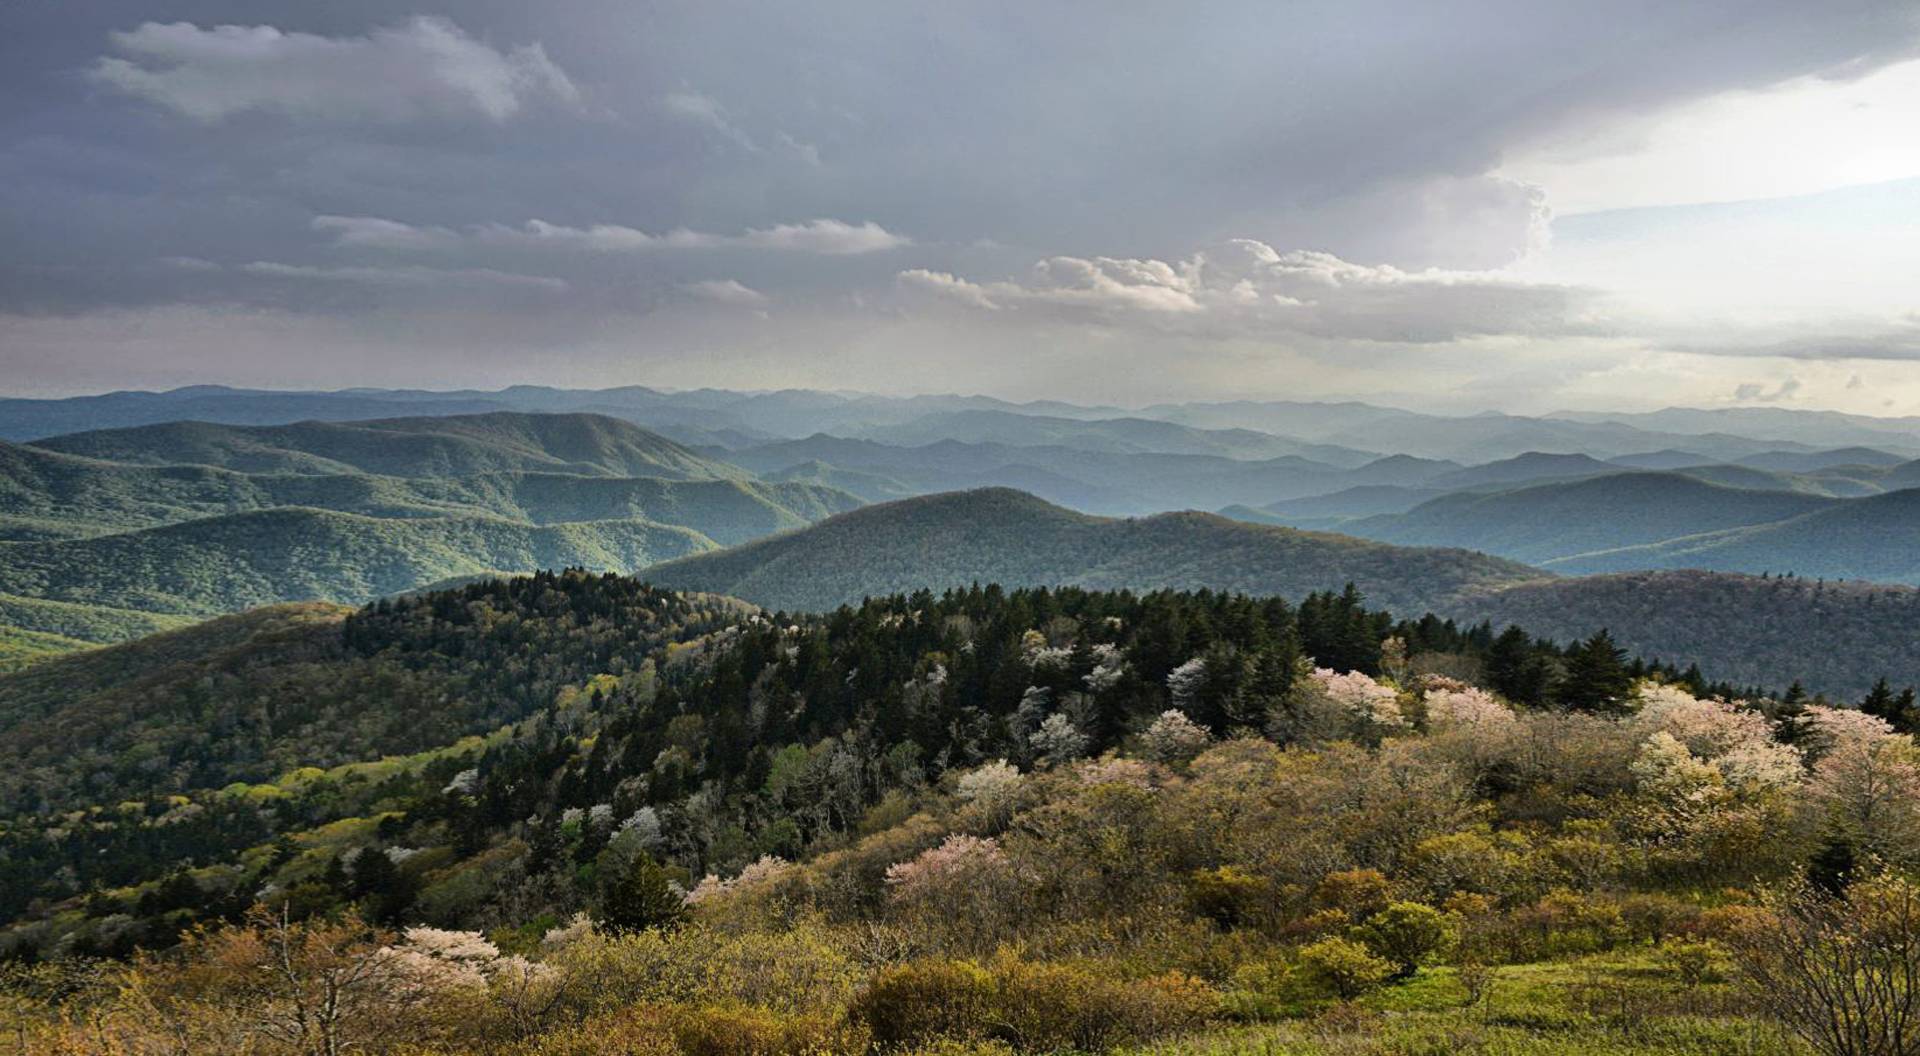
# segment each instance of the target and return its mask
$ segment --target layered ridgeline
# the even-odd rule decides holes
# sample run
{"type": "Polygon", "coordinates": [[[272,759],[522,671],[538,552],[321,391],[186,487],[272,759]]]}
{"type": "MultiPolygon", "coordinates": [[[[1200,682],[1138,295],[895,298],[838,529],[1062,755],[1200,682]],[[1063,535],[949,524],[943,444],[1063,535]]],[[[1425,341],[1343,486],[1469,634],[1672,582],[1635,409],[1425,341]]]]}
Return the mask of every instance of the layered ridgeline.
{"type": "Polygon", "coordinates": [[[1879,675],[1920,682],[1920,645],[1909,629],[1920,616],[1920,592],[1910,588],[1676,571],[1631,577],[1556,578],[1551,572],[1465,550],[1404,547],[1190,513],[1126,520],[1091,517],[1049,505],[1029,495],[1002,489],[934,496],[867,507],[802,530],[649,568],[647,578],[662,585],[734,595],[773,608],[820,610],[895,591],[995,582],[1011,585],[1073,585],[1107,589],[1207,588],[1294,596],[1348,582],[1390,609],[1540,627],[1558,637],[1580,637],[1608,627],[1624,644],[1642,654],[1701,666],[1742,682],[1781,686],[1796,679],[1833,692],[1860,693],[1879,675]]]}
{"type": "Polygon", "coordinates": [[[794,528],[859,505],[860,499],[828,484],[766,481],[623,421],[598,415],[497,414],[254,427],[182,422],[58,437],[26,445],[0,444],[0,598],[0,622],[13,630],[3,654],[17,662],[77,641],[116,641],[165,626],[125,618],[123,612],[205,616],[273,602],[319,600],[352,603],[454,577],[574,566],[621,572],[794,528]]]}
{"type": "Polygon", "coordinates": [[[824,610],[872,596],[992,582],[1010,586],[1069,585],[1095,589],[1136,588],[1213,589],[1261,595],[1297,596],[1351,582],[1377,602],[1400,611],[1423,611],[1464,593],[1539,578],[1544,574],[1523,565],[1466,551],[1387,546],[1345,536],[1247,524],[1204,513],[1173,513],[1135,519],[1104,518],[1073,512],[1013,489],[985,489],[923,497],[863,508],[803,530],[648,569],[645,577],[665,586],[727,594],[775,609],[824,610]]]}
{"type": "Polygon", "coordinates": [[[1818,486],[1822,480],[1736,467],[1708,467],[1686,471],[1625,473],[1490,493],[1456,493],[1431,499],[1405,512],[1340,521],[1338,530],[1391,543],[1421,546],[1465,546],[1570,573],[1686,568],[1920,584],[1920,490],[1909,489],[1841,498],[1818,486]]]}

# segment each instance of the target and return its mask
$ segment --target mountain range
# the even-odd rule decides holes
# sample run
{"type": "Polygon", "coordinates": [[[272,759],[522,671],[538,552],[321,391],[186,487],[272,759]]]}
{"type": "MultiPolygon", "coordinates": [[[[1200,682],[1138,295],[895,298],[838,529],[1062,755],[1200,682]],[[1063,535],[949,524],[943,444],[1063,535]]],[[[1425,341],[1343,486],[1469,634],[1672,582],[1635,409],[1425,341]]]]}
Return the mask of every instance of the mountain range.
{"type": "MultiPolygon", "coordinates": [[[[18,665],[80,644],[119,640],[188,619],[281,601],[358,602],[444,580],[567,565],[661,577],[659,582],[733,593],[776,607],[827,608],[873,592],[970,582],[1203,587],[1292,596],[1354,582],[1389,608],[1500,614],[1464,605],[1520,586],[1569,592],[1567,576],[1693,570],[1920,585],[1908,527],[1920,484],[1920,446],[1898,420],[1784,413],[1445,417],[1355,403],[1250,402],[1121,408],[952,396],[890,397],[824,392],[673,392],[637,387],[603,390],[257,392],[213,387],[1,405],[0,464],[0,664],[18,665]],[[65,424],[112,426],[44,436],[65,424]]],[[[1635,647],[1662,656],[1680,639],[1648,638],[1635,647]]]]}
{"type": "Polygon", "coordinates": [[[1424,612],[1573,639],[1607,627],[1626,648],[1684,666],[1694,663],[1739,683],[1778,687],[1795,678],[1832,693],[1861,693],[1880,675],[1904,682],[1920,681],[1920,643],[1910,631],[1920,613],[1920,589],[1688,571],[1568,577],[1461,549],[1396,546],[1192,513],[1123,520],[1077,514],[1007,489],[986,489],[882,504],[827,519],[808,528],[742,546],[666,562],[642,573],[657,585],[730,595],[775,609],[820,610],[888,594],[990,583],[1137,590],[1206,588],[1294,598],[1351,582],[1373,602],[1407,614],[1424,612]]]}

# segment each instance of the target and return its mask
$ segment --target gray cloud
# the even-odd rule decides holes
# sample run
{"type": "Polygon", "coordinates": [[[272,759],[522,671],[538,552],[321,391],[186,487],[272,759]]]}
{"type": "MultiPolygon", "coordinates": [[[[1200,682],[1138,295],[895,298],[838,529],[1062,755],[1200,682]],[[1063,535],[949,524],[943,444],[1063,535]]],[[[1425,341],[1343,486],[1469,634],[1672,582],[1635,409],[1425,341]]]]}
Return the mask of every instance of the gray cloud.
{"type": "Polygon", "coordinates": [[[1802,382],[1796,377],[1789,377],[1779,382],[1776,386],[1769,387],[1762,383],[1742,383],[1736,386],[1733,397],[1736,401],[1754,403],[1777,403],[1789,400],[1802,388],[1802,382]]]}
{"type": "Polygon", "coordinates": [[[97,83],[159,104],[196,120],[214,122],[252,110],[331,119],[407,120],[430,115],[477,115],[497,122],[514,116],[535,101],[578,104],[579,89],[536,42],[502,52],[470,36],[451,20],[418,16],[400,25],[375,29],[363,36],[334,37],[283,31],[271,25],[221,25],[205,29],[190,23],[144,23],[136,29],[110,34],[116,56],[101,57],[88,72],[97,83]]]}
{"type": "Polygon", "coordinates": [[[459,286],[504,286],[553,291],[567,290],[567,283],[557,278],[512,273],[482,268],[440,269],[421,266],[316,266],[257,261],[240,266],[238,270],[247,274],[269,278],[369,284],[377,286],[409,287],[454,285],[459,286]]]}
{"type": "Polygon", "coordinates": [[[533,219],[518,227],[489,223],[457,231],[444,227],[422,227],[376,217],[320,216],[312,221],[314,229],[334,234],[337,245],[396,250],[449,250],[468,244],[481,246],[564,249],[611,253],[674,249],[713,249],[736,248],[776,250],[827,255],[854,255],[903,248],[913,242],[870,221],[854,224],[830,218],[779,224],[729,235],[680,228],[657,234],[622,225],[606,224],[572,227],[533,219]]]}
{"type": "Polygon", "coordinates": [[[1561,285],[1524,282],[1490,272],[1421,270],[1354,264],[1325,252],[1295,251],[1283,254],[1256,240],[1238,239],[1175,262],[1146,259],[1053,257],[1036,265],[1029,281],[973,282],[948,273],[913,268],[898,274],[901,285],[982,311],[1050,311],[1095,320],[1225,336],[1289,333],[1380,342],[1433,343],[1487,335],[1597,334],[1607,329],[1595,312],[1596,291],[1561,285]]]}
{"type": "Polygon", "coordinates": [[[1743,339],[1708,341],[1683,341],[1665,345],[1669,350],[1703,355],[1765,357],[1815,361],[1832,360],[1876,360],[1899,361],[1920,360],[1920,316],[1910,315],[1902,319],[1864,322],[1851,329],[1802,333],[1783,339],[1771,339],[1763,329],[1749,328],[1743,339]]]}

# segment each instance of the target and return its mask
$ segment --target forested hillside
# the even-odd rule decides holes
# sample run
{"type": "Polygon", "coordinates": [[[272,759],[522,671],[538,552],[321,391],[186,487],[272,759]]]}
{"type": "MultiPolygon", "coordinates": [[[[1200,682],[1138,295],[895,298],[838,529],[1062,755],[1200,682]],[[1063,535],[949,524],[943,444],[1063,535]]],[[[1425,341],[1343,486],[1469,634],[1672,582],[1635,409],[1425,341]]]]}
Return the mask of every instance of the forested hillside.
{"type": "Polygon", "coordinates": [[[692,529],[632,519],[537,526],[485,517],[377,518],[296,507],[283,507],[80,540],[7,544],[0,570],[0,591],[54,600],[160,612],[210,615],[287,600],[331,600],[356,603],[459,575],[576,566],[613,570],[642,569],[660,560],[716,548],[716,543],[692,529]]]}
{"type": "Polygon", "coordinates": [[[874,505],[794,533],[650,568],[644,575],[663,585],[732,594],[763,605],[817,610],[922,585],[938,588],[979,582],[1145,589],[1222,589],[1296,596],[1349,581],[1394,609],[1542,628],[1558,638],[1577,638],[1610,628],[1647,654],[1726,673],[1743,681],[1780,686],[1801,678],[1808,687],[1856,695],[1880,675],[1920,682],[1920,644],[1909,631],[1920,608],[1920,593],[1906,587],[1828,584],[1711,573],[1674,573],[1660,576],[1571,578],[1461,550],[1401,547],[1189,513],[1116,521],[1075,514],[1013,491],[989,490],[874,505]]]}
{"type": "Polygon", "coordinates": [[[1405,513],[1352,521],[1342,527],[1356,535],[1404,545],[1465,546],[1539,565],[1561,560],[1577,566],[1590,553],[1786,519],[1828,507],[1836,501],[1790,491],[1719,486],[1678,473],[1614,473],[1568,483],[1543,484],[1489,494],[1451,494],[1426,502],[1405,513]]]}
{"type": "Polygon", "coordinates": [[[862,504],[839,487],[807,481],[766,481],[624,422],[596,415],[501,414],[251,427],[185,422],[57,437],[34,445],[0,444],[0,627],[8,628],[2,663],[15,666],[87,644],[118,641],[196,617],[287,601],[321,600],[349,603],[461,576],[576,566],[621,572],[798,527],[862,504]]]}
{"type": "Polygon", "coordinates": [[[769,607],[820,610],[874,595],[984,583],[1224,590],[1297,596],[1352,581],[1385,605],[1420,611],[1463,591],[1531,579],[1543,574],[1518,564],[1467,552],[1390,547],[1342,536],[1244,524],[1214,515],[1187,513],[1121,520],[1074,513],[1012,489],[985,489],[902,501],[853,511],[810,528],[694,559],[672,562],[647,570],[647,578],[667,586],[729,594],[769,607]]]}
{"type": "Polygon", "coordinates": [[[1220,1030],[1318,1045],[1351,1030],[1332,1017],[1393,1013],[1422,1033],[1483,1029],[1519,1053],[1565,1051],[1611,1038],[1687,1051],[1795,1051],[1774,1027],[1755,1033],[1767,995],[1725,983],[1727,958],[1765,966],[1769,937],[1803,925],[1755,893],[1807,866],[1829,882],[1861,878],[1838,911],[1870,915],[1897,882],[1850,863],[1920,861],[1914,695],[1880,688],[1855,712],[1792,692],[1773,699],[1629,657],[1604,635],[1560,647],[1527,634],[1370,611],[1354,591],[1284,600],[1217,593],[966,590],[884,598],[822,616],[771,615],[604,576],[573,574],[487,582],[344,613],[318,606],[268,610],[0,677],[0,864],[1,952],[27,960],[177,946],[100,982],[77,981],[67,960],[8,979],[0,1024],[37,1044],[148,1044],[258,1030],[303,1001],[306,972],[354,964],[371,980],[323,1029],[338,1044],[377,1051],[831,1053],[939,1043],[956,1052],[1095,1051],[1172,1035],[1185,1047],[1232,1043],[1220,1030]],[[1633,1017],[1595,1020],[1559,982],[1574,972],[1602,982],[1633,1017]],[[1900,787],[1862,811],[1858,792],[1900,787]]]}

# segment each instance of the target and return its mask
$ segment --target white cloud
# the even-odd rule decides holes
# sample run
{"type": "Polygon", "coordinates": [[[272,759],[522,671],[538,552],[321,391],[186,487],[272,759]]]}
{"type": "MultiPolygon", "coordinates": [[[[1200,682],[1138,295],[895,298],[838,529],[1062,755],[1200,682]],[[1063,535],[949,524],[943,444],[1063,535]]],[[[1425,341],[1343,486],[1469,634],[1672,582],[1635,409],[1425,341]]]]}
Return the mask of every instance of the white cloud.
{"type": "Polygon", "coordinates": [[[329,37],[266,26],[221,25],[205,29],[190,23],[150,23],[109,36],[119,56],[101,57],[88,72],[95,81],[202,121],[213,122],[253,110],[307,117],[405,121],[427,116],[476,116],[502,122],[540,100],[575,106],[581,97],[576,86],[536,43],[501,51],[472,37],[444,18],[417,17],[399,25],[375,29],[363,37],[329,37]]]}
{"type": "Polygon", "coordinates": [[[1283,254],[1258,241],[1241,238],[1174,263],[1149,259],[1052,257],[1036,265],[1031,280],[978,283],[947,273],[918,269],[898,273],[900,284],[978,309],[1068,312],[1113,323],[1138,323],[1181,332],[1236,336],[1291,332],[1329,338],[1430,344],[1488,335],[1594,334],[1607,329],[1592,309],[1597,293],[1580,287],[1525,282],[1497,272],[1419,271],[1355,264],[1324,252],[1296,251],[1283,254]]]}
{"type": "Polygon", "coordinates": [[[533,219],[518,227],[501,224],[478,225],[458,232],[442,227],[421,227],[376,217],[320,216],[313,220],[314,229],[333,233],[337,245],[404,250],[440,250],[466,243],[498,246],[559,248],[596,252],[620,253],[664,249],[766,249],[826,255],[855,255],[911,246],[911,239],[891,232],[871,221],[855,224],[829,218],[751,229],[738,234],[720,234],[681,228],[657,234],[621,225],[608,224],[574,227],[533,219]]]}
{"type": "Polygon", "coordinates": [[[728,305],[758,307],[767,304],[769,299],[762,293],[733,279],[719,280],[705,280],[684,284],[680,288],[695,298],[728,305]]]}
{"type": "Polygon", "coordinates": [[[461,286],[505,286],[558,292],[567,289],[565,281],[555,278],[514,273],[481,268],[459,269],[439,269],[420,266],[312,266],[263,261],[256,261],[241,266],[238,270],[248,274],[269,278],[338,282],[391,287],[461,286]]]}

